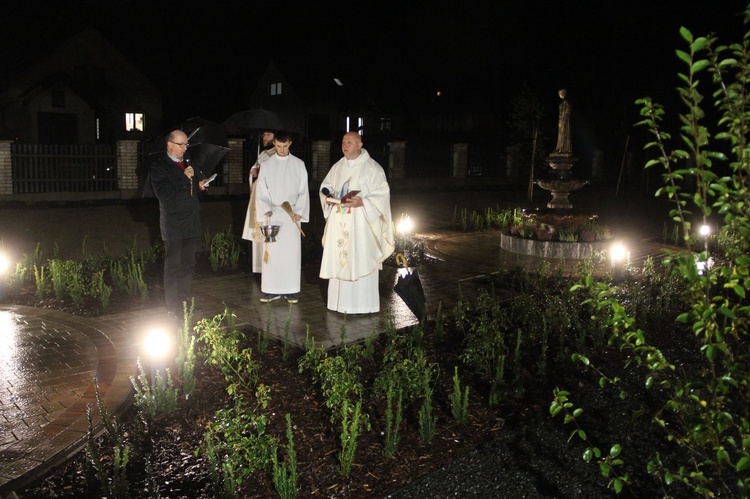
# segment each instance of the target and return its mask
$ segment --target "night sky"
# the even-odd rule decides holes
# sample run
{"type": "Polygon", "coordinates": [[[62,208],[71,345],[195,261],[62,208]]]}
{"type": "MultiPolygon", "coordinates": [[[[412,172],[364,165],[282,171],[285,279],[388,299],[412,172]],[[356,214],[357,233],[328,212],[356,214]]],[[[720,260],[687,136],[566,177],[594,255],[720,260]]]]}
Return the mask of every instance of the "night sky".
{"type": "Polygon", "coordinates": [[[56,2],[18,1],[4,7],[0,37],[3,80],[20,65],[35,58],[88,24],[99,30],[162,90],[166,124],[195,115],[220,122],[236,111],[247,108],[252,89],[271,57],[281,66],[324,79],[337,69],[367,81],[377,102],[394,102],[430,110],[438,89],[450,109],[490,109],[502,116],[524,84],[543,99],[548,114],[556,114],[557,88],[566,87],[579,113],[610,113],[613,122],[635,119],[634,99],[648,94],[663,100],[677,86],[675,49],[684,47],[677,30],[683,24],[697,34],[716,32],[722,40],[738,41],[743,29],[741,14],[746,3],[741,0],[702,1],[680,0],[577,1],[461,2],[290,2],[210,1],[203,5],[155,0],[118,0],[56,2]]]}

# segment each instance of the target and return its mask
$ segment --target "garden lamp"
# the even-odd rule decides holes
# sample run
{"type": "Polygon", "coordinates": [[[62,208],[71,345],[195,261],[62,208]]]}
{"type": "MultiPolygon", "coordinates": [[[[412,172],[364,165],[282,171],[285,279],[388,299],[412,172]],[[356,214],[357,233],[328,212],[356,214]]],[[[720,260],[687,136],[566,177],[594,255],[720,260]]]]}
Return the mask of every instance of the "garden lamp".
{"type": "Polygon", "coordinates": [[[613,244],[610,248],[609,252],[612,265],[623,264],[628,261],[630,256],[629,252],[623,243],[619,242],[613,244]]]}
{"type": "Polygon", "coordinates": [[[162,371],[162,383],[166,386],[166,372],[167,358],[170,353],[172,346],[172,340],[171,336],[164,327],[152,327],[146,334],[143,345],[146,354],[150,357],[151,373],[151,381],[153,386],[156,380],[156,373],[162,371]]]}
{"type": "Polygon", "coordinates": [[[402,215],[397,225],[397,231],[403,235],[406,235],[412,232],[414,228],[414,225],[409,215],[402,215]]]}
{"type": "Polygon", "coordinates": [[[612,245],[609,250],[611,264],[613,268],[615,281],[622,281],[624,277],[624,271],[625,265],[630,261],[630,254],[624,243],[619,242],[612,245]]]}

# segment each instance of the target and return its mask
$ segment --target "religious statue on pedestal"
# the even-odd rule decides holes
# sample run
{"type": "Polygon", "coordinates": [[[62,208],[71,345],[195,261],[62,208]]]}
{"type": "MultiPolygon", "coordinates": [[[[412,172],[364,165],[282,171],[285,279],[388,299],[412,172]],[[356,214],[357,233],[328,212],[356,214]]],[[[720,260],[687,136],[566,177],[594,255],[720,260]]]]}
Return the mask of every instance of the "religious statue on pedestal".
{"type": "Polygon", "coordinates": [[[571,116],[571,104],[566,98],[566,89],[560,89],[558,93],[561,100],[559,107],[559,111],[558,132],[557,143],[554,155],[572,155],[572,142],[570,122],[571,116]]]}

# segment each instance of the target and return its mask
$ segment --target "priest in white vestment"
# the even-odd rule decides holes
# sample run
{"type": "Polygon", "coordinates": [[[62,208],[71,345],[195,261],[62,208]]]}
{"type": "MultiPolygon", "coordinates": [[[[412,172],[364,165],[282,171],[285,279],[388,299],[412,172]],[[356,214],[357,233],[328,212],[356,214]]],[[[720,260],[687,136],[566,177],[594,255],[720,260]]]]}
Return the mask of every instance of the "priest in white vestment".
{"type": "Polygon", "coordinates": [[[345,133],[342,143],[343,158],[334,164],[321,185],[320,197],[326,223],[323,238],[323,252],[320,277],[329,280],[327,306],[330,310],[350,314],[377,313],[380,309],[378,282],[382,262],[394,252],[394,239],[390,203],[390,191],[383,168],[363,149],[360,135],[355,132],[345,133]],[[348,193],[353,194],[347,201],[336,203],[348,193]]]}
{"type": "Polygon", "coordinates": [[[262,133],[262,145],[264,149],[260,153],[255,163],[251,169],[248,177],[250,188],[250,197],[247,209],[245,221],[241,238],[251,241],[252,255],[252,271],[259,274],[262,270],[263,242],[264,239],[259,229],[260,221],[256,216],[255,209],[256,198],[255,179],[258,177],[261,165],[264,161],[272,156],[276,152],[273,144],[274,132],[267,130],[262,133]]]}
{"type": "Polygon", "coordinates": [[[292,143],[287,132],[277,131],[274,140],[275,154],[263,162],[256,184],[256,213],[264,225],[279,225],[280,229],[273,242],[264,243],[261,279],[262,302],[270,302],[278,299],[283,295],[289,303],[296,303],[301,286],[301,238],[302,232],[300,223],[309,221],[309,211],[310,207],[308,177],[304,162],[289,153],[289,147],[292,143]],[[287,202],[293,215],[282,206],[287,202]]]}

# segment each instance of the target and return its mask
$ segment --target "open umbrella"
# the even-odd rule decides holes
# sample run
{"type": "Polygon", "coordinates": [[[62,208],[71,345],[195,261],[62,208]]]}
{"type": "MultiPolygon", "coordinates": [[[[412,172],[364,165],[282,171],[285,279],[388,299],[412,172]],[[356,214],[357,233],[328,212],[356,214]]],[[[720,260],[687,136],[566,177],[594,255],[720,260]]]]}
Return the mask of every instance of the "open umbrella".
{"type": "Polygon", "coordinates": [[[411,271],[409,270],[408,263],[403,254],[400,253],[395,256],[396,261],[399,265],[398,274],[398,279],[396,284],[394,290],[421,323],[425,318],[425,303],[426,301],[422,284],[416,269],[411,271]]]}
{"type": "Polygon", "coordinates": [[[274,131],[283,129],[289,132],[296,133],[303,133],[303,130],[292,120],[275,112],[264,109],[252,109],[235,113],[223,122],[229,133],[251,133],[262,132],[266,130],[270,130],[274,131]]]}
{"type": "MultiPolygon", "coordinates": [[[[220,162],[229,150],[226,129],[224,125],[209,121],[199,117],[193,117],[184,121],[178,128],[186,133],[189,143],[185,158],[196,172],[197,180],[210,177],[220,162]]],[[[155,138],[148,147],[149,155],[164,154],[167,136],[155,138]]],[[[147,175],[143,193],[143,197],[155,197],[150,184],[150,179],[147,175]]]]}
{"type": "Polygon", "coordinates": [[[184,121],[181,127],[188,137],[189,145],[185,156],[189,162],[198,173],[199,178],[207,178],[213,173],[217,165],[229,151],[226,126],[197,117],[193,117],[184,121]]]}
{"type": "Polygon", "coordinates": [[[199,178],[207,178],[212,175],[217,166],[229,150],[229,147],[201,140],[200,131],[203,129],[198,129],[190,141],[186,155],[187,160],[194,168],[198,172],[199,178]],[[199,142],[195,143],[196,139],[199,142]]]}

